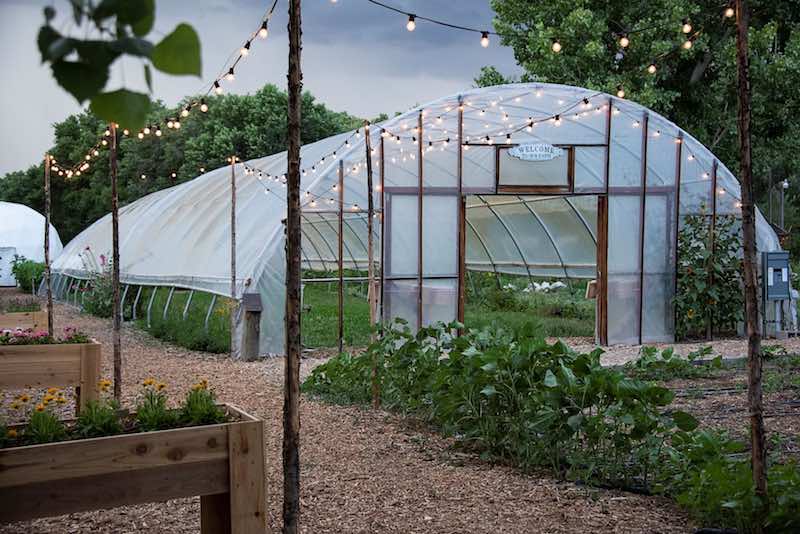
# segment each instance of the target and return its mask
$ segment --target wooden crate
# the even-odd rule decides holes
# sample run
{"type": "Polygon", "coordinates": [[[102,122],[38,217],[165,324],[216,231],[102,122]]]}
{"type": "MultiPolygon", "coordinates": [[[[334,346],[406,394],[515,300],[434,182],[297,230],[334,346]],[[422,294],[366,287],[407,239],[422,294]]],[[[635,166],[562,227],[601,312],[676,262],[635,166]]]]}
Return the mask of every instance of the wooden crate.
{"type": "Polygon", "coordinates": [[[13,330],[18,328],[25,330],[30,329],[36,331],[48,331],[47,311],[36,311],[34,312],[17,312],[0,314],[0,330],[8,329],[13,330]]]}
{"type": "Polygon", "coordinates": [[[101,345],[95,341],[83,344],[12,345],[0,345],[0,388],[13,389],[31,387],[64,387],[75,386],[78,397],[77,409],[84,407],[88,401],[97,399],[98,391],[97,385],[100,375],[101,345]]]}
{"type": "Polygon", "coordinates": [[[193,496],[201,495],[201,530],[202,534],[221,533],[264,533],[266,526],[264,475],[263,422],[231,405],[222,406],[239,420],[230,423],[0,449],[0,523],[193,496]]]}

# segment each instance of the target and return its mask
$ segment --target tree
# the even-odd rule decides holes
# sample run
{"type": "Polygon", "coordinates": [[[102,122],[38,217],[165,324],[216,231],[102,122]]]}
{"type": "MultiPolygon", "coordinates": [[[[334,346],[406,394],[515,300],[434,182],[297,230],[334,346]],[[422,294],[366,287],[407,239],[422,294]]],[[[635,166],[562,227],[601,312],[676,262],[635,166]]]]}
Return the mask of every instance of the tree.
{"type": "MultiPolygon", "coordinates": [[[[125,205],[147,194],[193,179],[201,173],[226,165],[226,158],[235,152],[243,161],[286,150],[286,117],[287,93],[272,85],[266,85],[251,95],[226,95],[207,98],[208,113],[192,110],[189,116],[181,119],[181,130],[165,130],[162,137],[148,136],[141,140],[134,136],[121,138],[118,149],[120,205],[125,205]]],[[[109,211],[111,192],[108,178],[110,171],[107,158],[93,159],[91,169],[80,176],[67,180],[54,174],[52,182],[53,223],[66,242],[109,211]]],[[[95,143],[105,128],[105,123],[89,111],[69,117],[55,126],[55,141],[51,151],[57,161],[77,161],[95,143]]],[[[363,120],[345,113],[332,111],[307,92],[302,95],[303,109],[301,135],[305,142],[311,142],[360,127],[363,120]]],[[[0,179],[0,199],[25,204],[39,211],[44,209],[44,198],[41,186],[43,166],[37,165],[24,170],[10,172],[0,179]]],[[[171,109],[156,101],[147,118],[148,123],[163,122],[164,117],[177,117],[183,103],[193,99],[188,97],[171,109]]]]}
{"type": "MultiPolygon", "coordinates": [[[[628,97],[666,116],[690,132],[713,151],[735,173],[740,165],[736,118],[736,34],[733,20],[723,17],[723,4],[714,0],[656,0],[644,3],[619,0],[554,0],[542,3],[523,0],[492,0],[496,12],[495,29],[503,35],[502,42],[513,48],[516,60],[524,71],[520,80],[570,84],[613,93],[622,85],[628,97]],[[687,51],[679,46],[688,37],[680,31],[685,17],[692,25],[693,46],[687,51]],[[625,48],[620,46],[619,37],[626,32],[648,28],[628,34],[630,45],[625,48]],[[561,53],[554,53],[551,47],[556,38],[562,46],[561,53]],[[655,58],[656,74],[649,73],[647,68],[655,58]]],[[[800,165],[800,99],[793,97],[800,82],[800,5],[790,0],[756,0],[751,3],[750,37],[754,195],[764,199],[767,175],[776,182],[790,177],[800,165]]],[[[495,68],[483,68],[475,82],[481,87],[509,81],[495,68]]],[[[800,220],[800,214],[792,207],[787,214],[789,221],[800,220]]],[[[790,193],[800,191],[800,184],[793,184],[790,193]]]]}
{"type": "Polygon", "coordinates": [[[200,42],[194,29],[183,22],[156,44],[146,39],[155,24],[155,0],[106,0],[95,3],[89,0],[70,0],[72,24],[66,25],[77,30],[71,35],[63,35],[51,25],[57,16],[56,9],[50,5],[44,8],[45,22],[37,35],[37,43],[43,62],[50,63],[54,80],[81,104],[88,100],[92,111],[106,123],[119,123],[121,127],[137,130],[143,126],[150,108],[149,95],[125,89],[103,92],[108,81],[111,65],[124,54],[144,61],[143,74],[148,87],[152,92],[152,79],[151,66],[167,74],[201,76],[200,42]],[[74,34],[84,34],[82,39],[74,34]]]}

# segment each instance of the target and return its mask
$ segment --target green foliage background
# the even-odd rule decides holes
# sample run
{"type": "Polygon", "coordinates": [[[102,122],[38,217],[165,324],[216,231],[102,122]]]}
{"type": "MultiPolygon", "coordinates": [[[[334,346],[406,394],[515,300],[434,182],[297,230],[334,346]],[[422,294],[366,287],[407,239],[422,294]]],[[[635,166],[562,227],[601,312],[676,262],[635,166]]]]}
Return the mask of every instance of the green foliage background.
{"type": "MultiPolygon", "coordinates": [[[[203,113],[196,107],[188,117],[181,118],[181,130],[164,129],[161,139],[151,135],[140,140],[134,135],[122,138],[119,149],[120,204],[125,205],[147,194],[195,178],[203,167],[207,171],[223,166],[230,155],[235,154],[243,160],[264,156],[285,150],[287,94],[273,85],[266,85],[253,95],[227,95],[208,98],[209,112],[203,113]]],[[[91,223],[110,211],[111,199],[108,157],[93,158],[90,170],[70,180],[55,175],[52,180],[52,220],[65,244],[91,223]]],[[[55,125],[55,142],[51,152],[57,161],[72,162],[79,161],[100,136],[106,124],[89,112],[71,116],[55,125]]],[[[304,93],[301,140],[308,143],[359,127],[363,121],[346,113],[333,111],[317,101],[310,93],[304,93]]],[[[7,173],[0,181],[0,199],[27,205],[41,212],[44,208],[43,183],[43,164],[38,164],[27,169],[7,173]]],[[[165,118],[179,116],[183,102],[170,109],[159,103],[153,106],[147,121],[154,123],[165,118]]]]}

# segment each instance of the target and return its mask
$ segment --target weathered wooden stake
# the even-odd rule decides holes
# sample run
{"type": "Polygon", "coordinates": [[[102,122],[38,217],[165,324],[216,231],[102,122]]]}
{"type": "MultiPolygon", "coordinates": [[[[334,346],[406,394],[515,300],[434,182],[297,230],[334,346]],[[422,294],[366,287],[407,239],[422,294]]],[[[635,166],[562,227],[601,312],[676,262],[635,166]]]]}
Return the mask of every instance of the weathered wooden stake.
{"type": "MultiPolygon", "coordinates": [[[[235,155],[230,155],[231,171],[230,185],[231,189],[231,204],[230,223],[231,241],[231,269],[230,273],[231,279],[231,290],[230,288],[232,302],[236,302],[236,184],[235,167],[237,159],[235,155]]],[[[234,338],[236,330],[235,326],[237,314],[232,310],[230,318],[231,331],[230,348],[230,356],[234,357],[234,338]]]]}
{"type": "Polygon", "coordinates": [[[338,352],[343,353],[344,324],[343,322],[344,304],[343,253],[343,223],[344,201],[344,192],[343,177],[344,175],[343,160],[339,159],[338,178],[338,230],[337,234],[338,250],[338,333],[338,352]]]}
{"type": "MultiPolygon", "coordinates": [[[[366,158],[368,207],[367,214],[368,219],[367,223],[368,237],[367,243],[368,261],[368,295],[370,327],[375,326],[377,311],[377,288],[375,280],[373,243],[374,196],[373,187],[372,153],[370,125],[369,121],[365,121],[364,126],[366,158]]],[[[371,378],[372,394],[372,403],[374,408],[378,408],[380,404],[380,387],[378,377],[378,366],[377,357],[373,355],[371,378]]],[[[374,333],[370,337],[374,342],[374,333]]]]}
{"type": "Polygon", "coordinates": [[[116,401],[121,401],[122,377],[122,360],[120,335],[121,323],[120,296],[120,278],[119,229],[118,197],[117,184],[117,137],[116,124],[112,122],[110,126],[110,149],[109,153],[111,177],[112,229],[112,271],[113,305],[112,309],[113,319],[113,331],[112,335],[113,347],[114,389],[114,397],[116,401]]]}
{"type": "MultiPolygon", "coordinates": [[[[738,100],[739,104],[738,120],[740,158],[740,172],[742,207],[743,261],[746,327],[748,339],[748,400],[750,420],[751,460],[756,493],[766,508],[767,502],[766,453],[762,398],[762,385],[761,334],[759,329],[755,239],[755,210],[752,189],[752,161],[750,124],[751,118],[751,93],[749,77],[748,38],[749,15],[746,0],[736,0],[737,28],[738,100]]],[[[754,525],[756,532],[763,532],[763,514],[754,525]]]]}
{"type": "Polygon", "coordinates": [[[50,258],[50,230],[51,208],[51,188],[50,183],[51,157],[49,153],[45,155],[44,183],[45,203],[45,232],[44,236],[45,278],[47,297],[47,313],[48,335],[52,337],[54,332],[53,319],[53,305],[50,258]]]}
{"type": "Polygon", "coordinates": [[[288,33],[289,37],[287,135],[287,225],[286,316],[286,352],[283,421],[283,473],[284,477],[283,522],[283,534],[297,534],[299,525],[300,499],[300,473],[299,450],[300,441],[299,396],[299,381],[301,338],[301,312],[300,303],[301,267],[300,151],[301,105],[302,78],[301,65],[301,0],[289,0],[289,14],[288,33]]]}

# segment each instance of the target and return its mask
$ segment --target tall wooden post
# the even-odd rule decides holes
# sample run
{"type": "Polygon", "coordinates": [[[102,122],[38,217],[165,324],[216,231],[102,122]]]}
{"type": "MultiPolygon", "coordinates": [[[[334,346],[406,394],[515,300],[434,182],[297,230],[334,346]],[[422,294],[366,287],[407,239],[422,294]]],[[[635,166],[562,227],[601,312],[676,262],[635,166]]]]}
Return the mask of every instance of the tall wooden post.
{"type": "MultiPolygon", "coordinates": [[[[231,265],[230,274],[231,280],[230,295],[233,303],[236,301],[236,181],[235,168],[237,159],[235,155],[230,155],[231,171],[230,183],[231,195],[230,230],[230,241],[231,249],[230,253],[231,259],[231,265]]],[[[234,358],[234,349],[235,343],[234,339],[236,330],[236,313],[231,313],[230,320],[230,329],[231,333],[230,346],[230,356],[234,358]]]]}
{"type": "Polygon", "coordinates": [[[231,168],[231,176],[230,180],[231,190],[231,211],[230,215],[231,231],[231,268],[230,272],[231,280],[231,298],[235,300],[236,298],[236,176],[235,174],[236,156],[230,156],[231,168]]]}
{"type": "Polygon", "coordinates": [[[344,170],[344,163],[340,158],[338,172],[338,224],[337,241],[338,247],[337,251],[338,273],[338,352],[342,354],[343,348],[344,326],[343,322],[344,294],[343,267],[343,224],[344,202],[344,186],[343,182],[344,170]]]}
{"type": "Polygon", "coordinates": [[[299,525],[300,499],[300,473],[299,450],[300,443],[299,392],[299,380],[301,343],[300,304],[301,269],[300,140],[302,75],[301,68],[301,0],[289,0],[289,21],[288,25],[289,45],[288,71],[287,148],[287,199],[286,300],[286,352],[283,421],[283,473],[284,477],[283,492],[283,534],[297,534],[299,525]]]}
{"type": "MultiPolygon", "coordinates": [[[[368,261],[368,295],[370,328],[375,324],[377,312],[377,288],[375,283],[374,268],[373,233],[374,205],[372,153],[370,125],[369,121],[365,121],[364,125],[367,175],[367,190],[368,204],[367,215],[368,219],[367,223],[368,237],[367,243],[368,261]]],[[[373,355],[371,378],[373,408],[378,408],[380,404],[380,390],[378,378],[378,371],[377,356],[373,355]]]]}
{"type": "MultiPolygon", "coordinates": [[[[457,139],[458,143],[457,154],[458,159],[457,164],[458,219],[458,288],[456,317],[459,322],[463,324],[465,319],[465,282],[466,264],[465,260],[466,254],[466,200],[463,193],[463,118],[464,109],[463,97],[459,96],[458,103],[458,124],[457,139]]],[[[463,328],[459,333],[460,336],[463,332],[463,328]]]]}
{"type": "MultiPolygon", "coordinates": [[[[755,209],[752,188],[752,159],[750,124],[751,118],[751,91],[749,77],[748,37],[749,15],[746,0],[736,0],[737,31],[738,105],[738,120],[740,159],[740,173],[742,205],[743,261],[745,308],[745,315],[748,343],[748,400],[750,419],[751,460],[756,493],[766,507],[767,501],[765,430],[763,421],[762,384],[761,337],[758,321],[757,269],[755,243],[755,209]]],[[[755,526],[756,532],[763,532],[763,515],[755,526]]]]}
{"type": "Polygon", "coordinates": [[[384,130],[382,130],[379,139],[379,152],[380,198],[380,224],[381,246],[380,281],[380,320],[384,321],[384,291],[385,287],[384,283],[385,263],[386,254],[385,253],[385,161],[385,157],[384,130]]]}
{"type": "Polygon", "coordinates": [[[50,185],[51,157],[49,153],[45,155],[44,172],[45,215],[44,244],[45,271],[44,273],[47,297],[47,313],[48,335],[52,337],[54,332],[53,319],[53,307],[51,277],[50,252],[50,230],[51,208],[51,189],[50,185]]]}
{"type": "Polygon", "coordinates": [[[120,334],[121,324],[120,295],[119,215],[118,210],[117,171],[117,133],[116,124],[112,122],[110,126],[110,146],[109,157],[110,161],[112,206],[112,271],[113,305],[112,309],[113,319],[113,333],[112,337],[113,345],[114,391],[114,397],[116,401],[121,401],[122,377],[122,360],[120,334]]]}
{"type": "Polygon", "coordinates": [[[417,307],[417,326],[420,330],[423,325],[423,193],[424,189],[423,172],[423,158],[424,154],[423,143],[423,114],[421,109],[418,115],[417,137],[418,151],[418,251],[418,267],[418,284],[417,307]]]}

